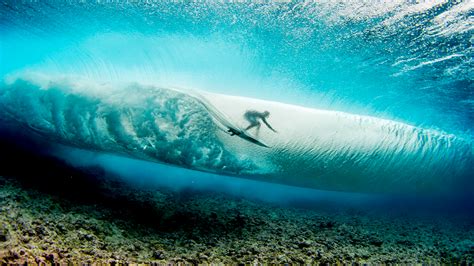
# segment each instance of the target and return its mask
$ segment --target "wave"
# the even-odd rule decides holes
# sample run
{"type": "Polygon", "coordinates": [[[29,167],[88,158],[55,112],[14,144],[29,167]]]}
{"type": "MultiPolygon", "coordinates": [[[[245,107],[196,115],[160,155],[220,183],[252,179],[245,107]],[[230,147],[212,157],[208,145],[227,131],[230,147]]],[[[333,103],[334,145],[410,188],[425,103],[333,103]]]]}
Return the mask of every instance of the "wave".
{"type": "Polygon", "coordinates": [[[361,192],[424,192],[443,191],[465,186],[473,171],[473,145],[470,141],[442,132],[412,126],[399,122],[341,112],[314,109],[256,99],[188,90],[183,90],[138,84],[112,84],[88,83],[72,78],[56,79],[52,78],[20,77],[2,84],[0,88],[0,110],[2,123],[14,123],[24,127],[26,131],[53,142],[89,150],[111,153],[203,171],[299,186],[330,190],[361,192]],[[272,148],[261,147],[236,136],[231,136],[225,132],[225,124],[216,123],[216,111],[231,124],[243,128],[247,126],[243,115],[249,109],[270,111],[269,122],[279,133],[264,129],[249,132],[272,148]]]}

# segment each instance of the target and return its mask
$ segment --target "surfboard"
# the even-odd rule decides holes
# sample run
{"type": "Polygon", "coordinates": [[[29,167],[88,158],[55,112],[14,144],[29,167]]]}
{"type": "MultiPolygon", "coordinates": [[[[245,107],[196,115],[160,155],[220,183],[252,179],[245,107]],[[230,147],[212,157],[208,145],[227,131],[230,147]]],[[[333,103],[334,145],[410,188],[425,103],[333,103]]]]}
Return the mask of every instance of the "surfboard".
{"type": "Polygon", "coordinates": [[[245,140],[263,147],[270,148],[270,146],[269,146],[262,141],[249,135],[245,130],[237,129],[232,127],[228,127],[227,133],[228,133],[232,136],[237,136],[245,140]]]}
{"type": "Polygon", "coordinates": [[[244,140],[263,147],[269,148],[271,147],[264,142],[251,135],[245,130],[238,126],[226,115],[217,108],[204,97],[196,91],[189,90],[177,88],[173,88],[173,89],[189,95],[196,99],[207,111],[211,116],[213,120],[219,128],[228,134],[232,136],[237,136],[244,140]]]}

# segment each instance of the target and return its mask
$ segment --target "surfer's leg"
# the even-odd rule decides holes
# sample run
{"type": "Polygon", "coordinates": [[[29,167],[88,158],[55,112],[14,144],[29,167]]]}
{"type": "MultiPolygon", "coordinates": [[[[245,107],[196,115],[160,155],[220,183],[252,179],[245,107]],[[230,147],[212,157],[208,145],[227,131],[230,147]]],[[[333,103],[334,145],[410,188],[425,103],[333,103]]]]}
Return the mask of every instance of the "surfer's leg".
{"type": "Polygon", "coordinates": [[[257,126],[260,127],[260,123],[258,122],[254,122],[252,123],[245,129],[246,131],[252,128],[257,126]]]}
{"type": "Polygon", "coordinates": [[[261,126],[261,123],[258,123],[257,127],[256,125],[256,135],[258,138],[260,130],[261,126]]]}

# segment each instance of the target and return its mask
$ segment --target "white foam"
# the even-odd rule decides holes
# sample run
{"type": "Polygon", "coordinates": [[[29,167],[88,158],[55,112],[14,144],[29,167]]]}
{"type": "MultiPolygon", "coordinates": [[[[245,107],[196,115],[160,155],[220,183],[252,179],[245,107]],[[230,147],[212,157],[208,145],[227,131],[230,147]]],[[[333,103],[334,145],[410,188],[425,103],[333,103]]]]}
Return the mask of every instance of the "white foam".
{"type": "Polygon", "coordinates": [[[109,90],[103,90],[103,85],[95,85],[95,89],[66,80],[45,82],[20,79],[2,86],[0,90],[1,112],[8,113],[2,119],[11,119],[52,141],[84,149],[90,149],[117,154],[204,171],[312,188],[358,192],[430,192],[450,189],[463,183],[472,170],[473,157],[473,146],[470,142],[440,131],[424,129],[394,121],[334,111],[314,109],[281,103],[250,98],[195,91],[177,91],[173,89],[145,86],[139,84],[125,85],[109,90]],[[275,133],[262,125],[258,133],[253,128],[248,132],[268,144],[271,148],[262,147],[241,138],[227,134],[211,121],[216,112],[223,113],[219,116],[244,129],[248,124],[243,115],[247,110],[270,111],[268,121],[279,133],[275,133]]]}

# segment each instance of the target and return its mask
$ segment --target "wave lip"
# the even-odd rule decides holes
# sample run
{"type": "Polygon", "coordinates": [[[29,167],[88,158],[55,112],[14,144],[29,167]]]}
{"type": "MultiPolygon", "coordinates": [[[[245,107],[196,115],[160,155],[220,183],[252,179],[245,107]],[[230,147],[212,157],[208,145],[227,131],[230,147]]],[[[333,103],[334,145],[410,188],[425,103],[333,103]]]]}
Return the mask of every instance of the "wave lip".
{"type": "Polygon", "coordinates": [[[469,177],[473,172],[473,144],[455,136],[436,131],[419,128],[393,121],[339,112],[313,109],[279,103],[240,97],[133,84],[117,86],[79,83],[68,79],[30,78],[16,78],[0,86],[0,110],[3,123],[15,123],[50,141],[89,150],[114,153],[136,158],[198,170],[293,185],[322,189],[359,192],[433,192],[446,191],[472,184],[469,177]],[[273,148],[264,148],[235,136],[230,136],[224,132],[225,126],[216,121],[216,113],[238,126],[245,127],[244,112],[250,109],[271,111],[269,121],[278,132],[277,134],[263,128],[257,133],[259,138],[273,148]]]}

